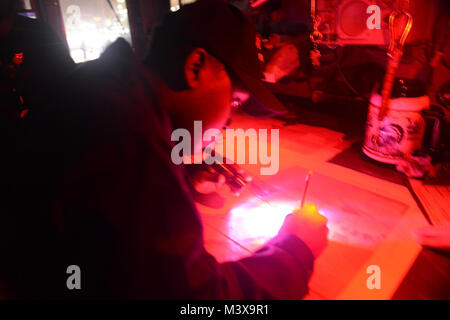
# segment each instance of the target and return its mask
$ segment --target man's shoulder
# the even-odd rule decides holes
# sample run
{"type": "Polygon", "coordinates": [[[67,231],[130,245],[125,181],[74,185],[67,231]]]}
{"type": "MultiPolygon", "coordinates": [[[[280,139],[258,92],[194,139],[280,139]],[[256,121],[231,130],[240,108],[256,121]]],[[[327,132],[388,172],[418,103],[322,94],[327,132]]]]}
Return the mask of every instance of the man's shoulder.
{"type": "MultiPolygon", "coordinates": [[[[126,40],[119,38],[107,48],[98,59],[86,62],[78,66],[76,70],[67,78],[64,86],[66,90],[75,89],[79,88],[88,91],[96,92],[95,97],[107,98],[116,94],[122,94],[126,96],[128,92],[132,91],[137,86],[148,86],[142,64],[137,59],[130,45],[126,40]],[[108,88],[108,92],[103,92],[98,90],[105,87],[108,88]]],[[[149,86],[146,91],[151,92],[149,86]]]]}
{"type": "MultiPolygon", "coordinates": [[[[87,62],[79,66],[70,76],[66,78],[62,86],[64,94],[71,96],[73,100],[67,102],[71,104],[75,101],[89,107],[90,111],[105,111],[105,117],[115,109],[130,114],[140,112],[144,110],[149,111],[157,108],[157,103],[152,92],[146,72],[141,64],[136,57],[130,45],[123,39],[118,39],[105,50],[101,57],[95,60],[87,62]],[[141,108],[137,108],[139,104],[143,104],[141,108]]],[[[77,106],[77,109],[83,106],[77,106]]]]}
{"type": "MultiPolygon", "coordinates": [[[[166,140],[171,138],[161,133],[169,123],[164,111],[160,107],[153,95],[144,70],[142,70],[139,61],[135,60],[134,54],[123,50],[127,46],[119,42],[109,48],[99,59],[88,62],[80,66],[61,82],[54,96],[50,98],[48,103],[35,115],[35,119],[30,119],[33,125],[48,131],[50,135],[61,135],[60,139],[90,146],[100,143],[104,140],[118,139],[124,135],[129,135],[145,137],[151,135],[166,140]]],[[[70,143],[65,143],[65,148],[71,148],[70,143]]]]}

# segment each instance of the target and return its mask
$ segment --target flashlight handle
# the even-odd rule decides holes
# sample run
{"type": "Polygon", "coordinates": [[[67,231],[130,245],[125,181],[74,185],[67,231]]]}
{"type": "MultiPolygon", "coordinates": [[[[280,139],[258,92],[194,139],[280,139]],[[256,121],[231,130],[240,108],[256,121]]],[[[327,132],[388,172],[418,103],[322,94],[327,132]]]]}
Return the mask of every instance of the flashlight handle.
{"type": "Polygon", "coordinates": [[[225,164],[215,163],[211,165],[215,171],[225,176],[227,183],[231,185],[236,188],[240,189],[246,186],[247,182],[244,176],[237,171],[233,166],[225,164]]]}

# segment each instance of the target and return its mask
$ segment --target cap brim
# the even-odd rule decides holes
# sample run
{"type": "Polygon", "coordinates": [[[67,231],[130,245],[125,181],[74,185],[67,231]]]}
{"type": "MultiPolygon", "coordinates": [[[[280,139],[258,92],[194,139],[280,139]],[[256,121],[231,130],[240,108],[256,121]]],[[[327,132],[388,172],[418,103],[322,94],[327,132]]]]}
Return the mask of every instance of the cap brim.
{"type": "Polygon", "coordinates": [[[255,107],[247,103],[242,106],[242,110],[247,113],[251,115],[260,117],[263,116],[274,116],[286,114],[288,111],[286,108],[274,95],[264,84],[262,81],[251,76],[237,68],[233,68],[233,70],[252,95],[264,106],[259,105],[255,107]],[[260,109],[262,108],[266,110],[260,109]]]}

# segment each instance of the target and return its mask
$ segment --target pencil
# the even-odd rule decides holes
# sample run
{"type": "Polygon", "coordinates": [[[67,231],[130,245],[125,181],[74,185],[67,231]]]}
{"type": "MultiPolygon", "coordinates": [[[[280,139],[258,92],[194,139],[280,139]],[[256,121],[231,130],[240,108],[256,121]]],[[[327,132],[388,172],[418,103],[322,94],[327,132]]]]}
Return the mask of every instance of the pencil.
{"type": "Polygon", "coordinates": [[[306,176],[305,181],[305,185],[302,197],[300,204],[300,208],[303,208],[307,192],[309,185],[310,179],[312,175],[312,171],[310,170],[306,176]]]}

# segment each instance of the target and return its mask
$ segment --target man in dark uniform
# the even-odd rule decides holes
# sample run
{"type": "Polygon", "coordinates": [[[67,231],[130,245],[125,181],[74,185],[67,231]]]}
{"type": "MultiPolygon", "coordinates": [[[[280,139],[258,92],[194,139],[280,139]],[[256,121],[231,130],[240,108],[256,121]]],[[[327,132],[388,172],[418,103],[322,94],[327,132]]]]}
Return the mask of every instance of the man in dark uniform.
{"type": "Polygon", "coordinates": [[[203,129],[222,128],[231,114],[232,77],[236,76],[262,101],[279,111],[283,108],[260,82],[255,31],[239,10],[218,1],[200,1],[169,15],[155,32],[152,50],[144,65],[135,59],[130,47],[124,40],[119,40],[109,47],[98,60],[87,63],[73,74],[52,103],[38,113],[29,113],[17,159],[33,157],[32,165],[23,165],[11,185],[15,195],[11,200],[10,210],[15,214],[8,222],[8,228],[0,231],[0,243],[5,263],[0,265],[3,284],[13,297],[193,299],[296,299],[306,295],[314,260],[326,245],[327,226],[298,215],[289,215],[278,235],[256,253],[242,260],[220,264],[204,249],[202,223],[187,184],[185,167],[173,164],[170,156],[172,147],[171,134],[175,128],[192,128],[193,120],[203,120],[203,129]],[[66,269],[73,264],[81,269],[81,290],[68,290],[66,269]]]}

